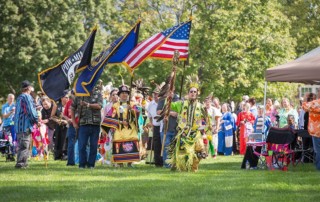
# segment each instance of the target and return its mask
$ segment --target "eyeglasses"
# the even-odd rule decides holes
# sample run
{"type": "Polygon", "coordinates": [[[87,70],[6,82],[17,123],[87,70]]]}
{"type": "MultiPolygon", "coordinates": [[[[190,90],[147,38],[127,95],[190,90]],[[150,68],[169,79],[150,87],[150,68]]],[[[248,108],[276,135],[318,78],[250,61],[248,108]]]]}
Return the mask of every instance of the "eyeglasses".
{"type": "Polygon", "coordinates": [[[189,93],[197,93],[197,91],[189,91],[189,93]]]}
{"type": "Polygon", "coordinates": [[[117,96],[117,94],[112,94],[112,96],[117,96]]]}

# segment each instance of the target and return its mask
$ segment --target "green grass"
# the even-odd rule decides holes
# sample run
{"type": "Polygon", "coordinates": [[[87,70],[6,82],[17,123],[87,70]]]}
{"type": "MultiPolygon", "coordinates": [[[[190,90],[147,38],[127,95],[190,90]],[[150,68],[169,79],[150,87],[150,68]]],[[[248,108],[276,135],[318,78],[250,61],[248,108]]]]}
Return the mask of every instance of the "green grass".
{"type": "Polygon", "coordinates": [[[277,170],[273,171],[263,170],[241,170],[240,166],[242,159],[240,155],[205,160],[201,162],[200,169],[197,173],[173,172],[164,168],[155,168],[149,165],[141,164],[137,165],[133,168],[114,168],[103,166],[98,164],[94,170],[80,170],[76,167],[65,167],[65,161],[50,161],[46,169],[43,161],[29,161],[29,169],[18,170],[14,168],[14,162],[4,162],[4,158],[0,156],[0,201],[118,201],[235,201],[239,202],[246,201],[319,201],[320,195],[320,173],[316,171],[312,164],[307,164],[290,167],[287,172],[277,170]]]}

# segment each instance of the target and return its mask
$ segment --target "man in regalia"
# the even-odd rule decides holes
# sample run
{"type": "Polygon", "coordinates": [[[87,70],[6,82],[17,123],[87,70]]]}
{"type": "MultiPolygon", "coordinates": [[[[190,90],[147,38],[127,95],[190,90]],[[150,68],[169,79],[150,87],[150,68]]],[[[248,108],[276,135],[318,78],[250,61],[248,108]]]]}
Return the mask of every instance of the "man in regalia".
{"type": "Polygon", "coordinates": [[[177,135],[175,139],[171,144],[169,148],[169,155],[170,159],[167,161],[172,165],[172,169],[177,169],[183,171],[197,171],[199,163],[201,159],[206,157],[206,151],[205,153],[202,137],[202,132],[206,133],[211,130],[210,120],[204,107],[197,98],[200,92],[200,90],[197,76],[191,76],[187,78],[189,82],[188,87],[188,99],[181,101],[171,103],[171,110],[178,112],[178,120],[177,135]]]}

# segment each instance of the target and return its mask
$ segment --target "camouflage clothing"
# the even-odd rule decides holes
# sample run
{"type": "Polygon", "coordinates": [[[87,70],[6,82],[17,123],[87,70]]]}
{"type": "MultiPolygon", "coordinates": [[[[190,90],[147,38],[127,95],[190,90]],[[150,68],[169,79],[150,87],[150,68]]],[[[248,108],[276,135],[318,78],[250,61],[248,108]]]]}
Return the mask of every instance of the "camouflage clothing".
{"type": "Polygon", "coordinates": [[[101,110],[93,109],[89,107],[85,106],[81,106],[80,103],[82,101],[92,104],[100,104],[102,108],[103,103],[103,99],[100,91],[98,90],[96,90],[92,92],[90,96],[84,97],[76,97],[74,102],[73,102],[71,107],[74,112],[75,110],[78,114],[81,110],[80,121],[79,125],[89,125],[87,124],[94,125],[100,125],[101,121],[101,110]]]}

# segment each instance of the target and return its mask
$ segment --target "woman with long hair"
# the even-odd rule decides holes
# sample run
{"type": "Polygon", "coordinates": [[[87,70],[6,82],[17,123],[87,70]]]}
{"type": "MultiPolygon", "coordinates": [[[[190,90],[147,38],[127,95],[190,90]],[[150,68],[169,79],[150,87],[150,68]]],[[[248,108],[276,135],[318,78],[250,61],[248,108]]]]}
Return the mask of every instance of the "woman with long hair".
{"type": "Polygon", "coordinates": [[[249,130],[250,124],[252,130],[252,125],[253,125],[255,120],[255,116],[250,112],[250,107],[251,107],[249,103],[246,103],[244,106],[243,111],[238,114],[236,125],[239,127],[240,127],[240,138],[239,136],[240,144],[240,154],[244,155],[246,150],[246,143],[248,139],[247,130],[249,130]]]}

